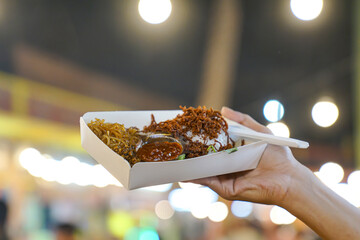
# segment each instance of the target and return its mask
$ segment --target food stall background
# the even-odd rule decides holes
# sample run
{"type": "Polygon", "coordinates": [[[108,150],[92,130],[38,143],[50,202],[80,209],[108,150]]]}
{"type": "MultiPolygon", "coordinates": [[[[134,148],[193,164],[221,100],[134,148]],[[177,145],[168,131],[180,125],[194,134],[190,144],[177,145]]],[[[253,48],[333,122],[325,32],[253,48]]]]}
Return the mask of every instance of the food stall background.
{"type": "Polygon", "coordinates": [[[323,181],[356,206],[360,208],[360,147],[359,76],[360,33],[359,1],[316,0],[311,1],[281,0],[266,1],[254,0],[197,0],[86,1],[50,0],[0,0],[0,239],[5,239],[5,232],[9,239],[74,239],[104,239],[230,240],[235,239],[319,239],[316,235],[301,222],[282,209],[276,207],[222,199],[209,189],[189,184],[177,183],[132,191],[127,191],[80,147],[79,117],[89,111],[163,109],[177,109],[179,105],[194,106],[203,105],[217,109],[225,105],[249,114],[278,134],[310,141],[309,150],[294,150],[297,159],[312,169],[323,181]]]}

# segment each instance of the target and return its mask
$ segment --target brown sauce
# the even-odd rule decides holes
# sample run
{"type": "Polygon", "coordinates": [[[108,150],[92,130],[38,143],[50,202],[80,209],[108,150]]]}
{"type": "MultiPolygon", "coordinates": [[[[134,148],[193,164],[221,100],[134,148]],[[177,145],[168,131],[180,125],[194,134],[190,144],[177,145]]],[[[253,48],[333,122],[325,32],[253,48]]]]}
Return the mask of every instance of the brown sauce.
{"type": "Polygon", "coordinates": [[[179,143],[175,142],[170,142],[164,141],[166,142],[155,142],[146,144],[139,148],[137,152],[137,157],[143,161],[147,162],[168,161],[177,159],[178,157],[182,152],[182,147],[179,143]]]}
{"type": "Polygon", "coordinates": [[[191,158],[206,155],[208,152],[209,145],[202,141],[193,141],[192,136],[200,135],[211,140],[214,139],[216,140],[221,132],[225,132],[227,139],[227,143],[218,143],[221,145],[215,150],[220,151],[234,147],[234,143],[230,138],[228,132],[228,126],[226,121],[222,116],[220,112],[212,109],[213,108],[208,109],[205,107],[192,108],[194,107],[180,107],[183,111],[183,113],[176,116],[176,118],[156,123],[154,115],[151,115],[151,121],[150,125],[144,127],[143,131],[153,133],[169,133],[173,138],[180,139],[184,142],[184,151],[186,154],[186,158],[191,158]],[[191,136],[188,135],[190,131],[191,136]]]}

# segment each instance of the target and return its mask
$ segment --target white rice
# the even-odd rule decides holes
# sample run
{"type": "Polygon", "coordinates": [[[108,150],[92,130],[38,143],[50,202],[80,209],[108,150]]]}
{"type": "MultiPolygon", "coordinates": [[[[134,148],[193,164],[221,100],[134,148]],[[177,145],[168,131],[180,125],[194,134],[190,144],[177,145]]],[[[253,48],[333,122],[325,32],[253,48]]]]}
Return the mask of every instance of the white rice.
{"type": "Polygon", "coordinates": [[[227,143],[227,137],[224,131],[222,129],[220,134],[219,134],[217,139],[210,139],[204,134],[192,135],[194,134],[190,131],[189,131],[185,134],[194,142],[200,142],[207,145],[213,145],[216,150],[219,150],[220,147],[226,145],[227,143]]]}

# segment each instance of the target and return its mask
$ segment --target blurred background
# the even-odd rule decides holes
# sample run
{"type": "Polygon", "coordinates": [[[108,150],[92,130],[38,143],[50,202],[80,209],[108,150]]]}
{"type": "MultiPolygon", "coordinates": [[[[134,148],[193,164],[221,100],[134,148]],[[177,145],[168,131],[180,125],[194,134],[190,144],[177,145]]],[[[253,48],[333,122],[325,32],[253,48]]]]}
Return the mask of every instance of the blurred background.
{"type": "Polygon", "coordinates": [[[266,239],[307,240],[319,238],[300,221],[281,208],[238,201],[226,201],[209,189],[192,184],[176,183],[128,191],[80,147],[79,117],[88,111],[166,109],[178,109],[179,105],[188,106],[204,105],[218,109],[225,105],[249,114],[279,135],[302,139],[310,143],[309,150],[293,150],[297,159],[315,172],[320,179],[355,206],[360,207],[360,18],[360,0],[241,0],[132,0],[85,1],[63,0],[0,0],[0,239],[46,240],[51,239],[199,240],[266,239]]]}

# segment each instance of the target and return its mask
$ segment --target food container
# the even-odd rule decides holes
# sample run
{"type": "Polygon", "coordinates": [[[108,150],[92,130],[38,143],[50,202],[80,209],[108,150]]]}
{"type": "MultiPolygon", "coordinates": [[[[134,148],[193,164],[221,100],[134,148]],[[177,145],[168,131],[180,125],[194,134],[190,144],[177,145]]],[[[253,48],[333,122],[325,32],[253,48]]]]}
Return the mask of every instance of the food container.
{"type": "Polygon", "coordinates": [[[257,167],[259,161],[267,144],[263,141],[251,142],[247,142],[245,146],[240,146],[241,138],[236,143],[237,151],[230,153],[223,151],[195,158],[162,162],[141,162],[137,163],[131,167],[127,160],[123,158],[111,149],[97,137],[87,125],[92,120],[96,118],[101,119],[105,119],[105,122],[124,124],[125,127],[136,127],[140,129],[151,123],[151,113],[155,116],[156,121],[158,122],[174,118],[183,112],[178,110],[171,110],[169,111],[124,111],[102,112],[90,112],[83,115],[80,119],[81,141],[83,147],[91,156],[117,179],[128,190],[149,186],[175,182],[195,179],[212,176],[253,169],[257,167]]]}

